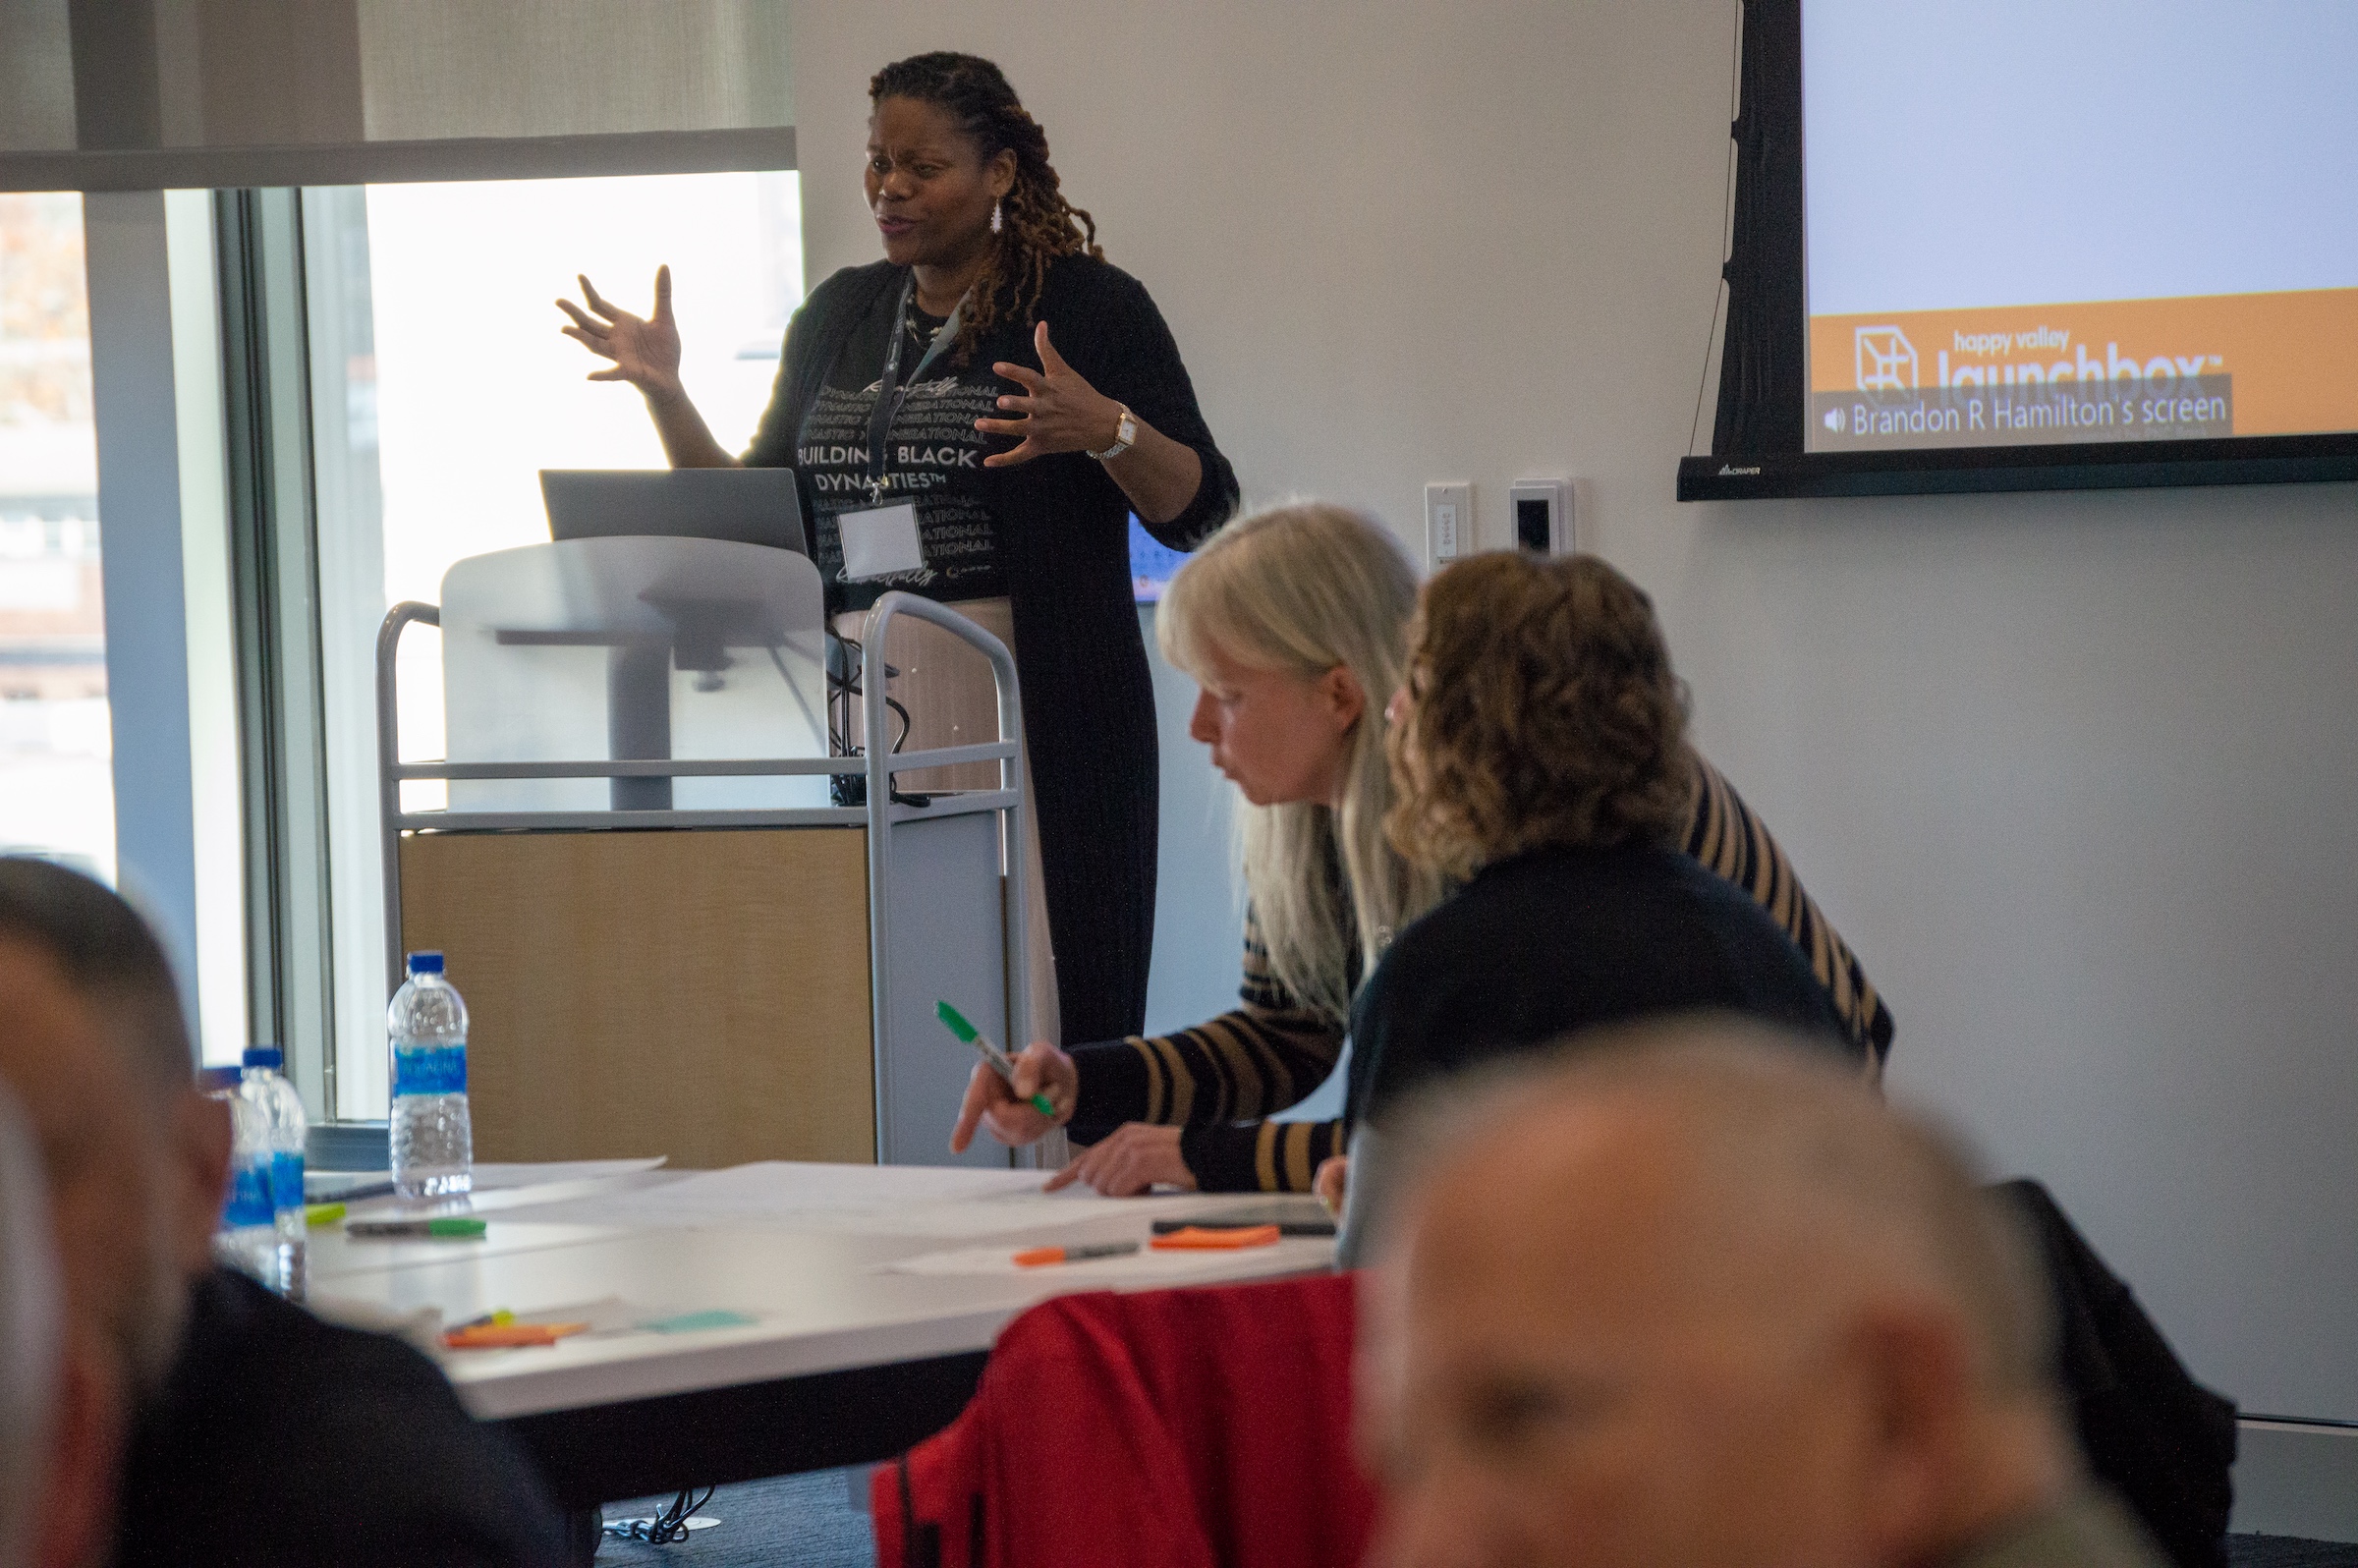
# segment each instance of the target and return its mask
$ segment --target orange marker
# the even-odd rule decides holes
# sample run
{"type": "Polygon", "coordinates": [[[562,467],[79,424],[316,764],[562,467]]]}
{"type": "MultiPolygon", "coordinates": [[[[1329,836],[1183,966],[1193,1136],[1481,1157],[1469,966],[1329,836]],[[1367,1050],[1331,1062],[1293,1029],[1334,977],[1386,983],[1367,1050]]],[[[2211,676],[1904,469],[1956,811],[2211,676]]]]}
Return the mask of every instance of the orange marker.
{"type": "Polygon", "coordinates": [[[1223,1228],[1189,1227],[1154,1237],[1151,1245],[1156,1250],[1195,1251],[1236,1250],[1274,1245],[1279,1241],[1281,1233],[1279,1225],[1268,1224],[1251,1227],[1223,1228]]]}
{"type": "Polygon", "coordinates": [[[445,1347],[456,1350],[548,1346],[565,1337],[587,1332],[590,1325],[584,1322],[534,1323],[482,1324],[464,1327],[444,1334],[441,1339],[445,1347]]]}
{"type": "Polygon", "coordinates": [[[1029,1268],[1102,1258],[1133,1255],[1141,1249],[1137,1242],[1107,1244],[1071,1247],[1042,1247],[1021,1251],[1014,1255],[1013,1261],[1019,1267],[1029,1268]]]}

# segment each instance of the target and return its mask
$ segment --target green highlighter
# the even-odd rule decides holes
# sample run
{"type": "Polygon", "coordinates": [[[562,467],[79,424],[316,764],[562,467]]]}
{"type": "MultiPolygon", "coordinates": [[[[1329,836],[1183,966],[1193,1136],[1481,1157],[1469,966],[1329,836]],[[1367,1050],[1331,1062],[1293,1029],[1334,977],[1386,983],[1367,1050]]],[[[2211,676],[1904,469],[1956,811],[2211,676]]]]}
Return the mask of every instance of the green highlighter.
{"type": "MultiPolygon", "coordinates": [[[[975,1046],[993,1070],[1013,1088],[1014,1065],[1002,1049],[976,1029],[959,1011],[946,1001],[936,1001],[937,1017],[958,1038],[975,1046]]],[[[1056,1114],[1052,1103],[1044,1092],[1035,1092],[1028,1102],[1043,1115],[1052,1117],[1056,1114]]]]}

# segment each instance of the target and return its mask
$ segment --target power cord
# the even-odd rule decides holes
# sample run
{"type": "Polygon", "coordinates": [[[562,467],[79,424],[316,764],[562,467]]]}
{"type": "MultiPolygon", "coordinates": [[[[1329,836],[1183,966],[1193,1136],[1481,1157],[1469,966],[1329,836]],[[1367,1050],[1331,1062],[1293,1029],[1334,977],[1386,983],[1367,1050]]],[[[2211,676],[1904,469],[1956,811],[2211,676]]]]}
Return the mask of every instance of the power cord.
{"type": "MultiPolygon", "coordinates": [[[[851,672],[861,668],[862,643],[851,638],[831,637],[842,653],[827,660],[829,744],[835,756],[865,756],[865,747],[848,745],[853,700],[865,695],[861,680],[851,672]]],[[[861,807],[866,805],[866,778],[852,775],[835,775],[831,782],[831,795],[837,807],[861,807]]],[[[900,732],[891,743],[889,753],[899,756],[913,731],[913,718],[904,704],[887,694],[884,704],[901,720],[900,732]]],[[[904,792],[896,788],[889,793],[892,802],[923,809],[932,804],[930,795],[904,792]]],[[[902,673],[888,663],[882,666],[887,681],[902,673]]]]}
{"type": "Polygon", "coordinates": [[[677,1543],[686,1540],[690,1534],[688,1519],[711,1501],[717,1487],[706,1487],[699,1497],[693,1488],[679,1492],[670,1505],[660,1510],[652,1518],[640,1518],[602,1525],[602,1535],[608,1539],[663,1544],[677,1543]]]}

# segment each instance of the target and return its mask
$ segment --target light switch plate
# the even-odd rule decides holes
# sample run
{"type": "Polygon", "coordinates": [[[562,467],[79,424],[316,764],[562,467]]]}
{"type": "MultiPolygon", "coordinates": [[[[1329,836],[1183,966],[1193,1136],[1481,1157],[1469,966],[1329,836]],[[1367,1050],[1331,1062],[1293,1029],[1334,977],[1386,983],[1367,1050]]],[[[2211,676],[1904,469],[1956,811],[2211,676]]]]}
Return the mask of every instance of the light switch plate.
{"type": "Polygon", "coordinates": [[[1563,478],[1523,478],[1510,484],[1509,507],[1515,530],[1515,547],[1551,557],[1573,553],[1578,547],[1570,483],[1563,478]]]}
{"type": "Polygon", "coordinates": [[[1429,565],[1434,571],[1451,562],[1476,550],[1472,483],[1429,483],[1426,488],[1426,512],[1429,565]]]}

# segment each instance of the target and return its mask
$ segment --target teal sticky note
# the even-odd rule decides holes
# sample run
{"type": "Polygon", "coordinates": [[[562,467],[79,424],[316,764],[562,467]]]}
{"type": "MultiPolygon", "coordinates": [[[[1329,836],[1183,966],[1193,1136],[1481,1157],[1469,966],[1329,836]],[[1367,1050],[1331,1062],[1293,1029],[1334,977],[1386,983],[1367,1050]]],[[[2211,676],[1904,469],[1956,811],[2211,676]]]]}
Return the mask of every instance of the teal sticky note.
{"type": "Polygon", "coordinates": [[[641,1329],[665,1334],[753,1325],[758,1320],[750,1316],[726,1310],[713,1310],[684,1314],[643,1322],[638,1325],[641,1329]]]}

